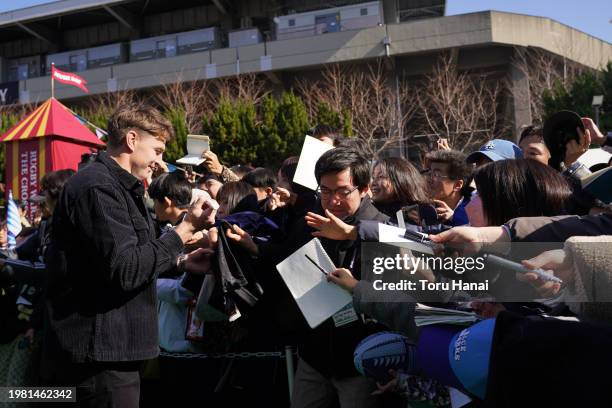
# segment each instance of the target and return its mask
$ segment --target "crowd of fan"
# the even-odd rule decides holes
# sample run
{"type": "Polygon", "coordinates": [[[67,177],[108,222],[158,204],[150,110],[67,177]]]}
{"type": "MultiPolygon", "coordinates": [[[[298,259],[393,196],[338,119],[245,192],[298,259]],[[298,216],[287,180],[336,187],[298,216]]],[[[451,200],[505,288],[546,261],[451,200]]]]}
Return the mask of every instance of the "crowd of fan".
{"type": "MultiPolygon", "coordinates": [[[[178,227],[196,202],[213,209],[214,223],[194,233],[185,243],[180,257],[155,278],[160,356],[155,365],[148,361],[145,377],[153,372],[160,390],[146,390],[169,403],[193,401],[201,406],[244,404],[288,405],[285,363],[279,359],[184,358],[179,353],[202,354],[235,352],[280,351],[291,344],[298,356],[291,401],[292,407],[374,407],[426,403],[432,406],[450,406],[450,396],[442,381],[430,389],[410,378],[426,377],[423,372],[396,376],[385,385],[358,374],[352,361],[356,345],[368,335],[385,330],[399,332],[416,342],[420,333],[413,321],[414,301],[369,303],[363,300],[372,286],[361,280],[360,243],[371,239],[367,221],[397,225],[398,211],[413,204],[432,211],[432,240],[440,243],[559,242],[559,248],[522,261],[531,268],[541,267],[563,275],[565,286],[526,274],[513,283],[535,290],[545,302],[521,303],[472,302],[472,309],[483,316],[504,321],[508,331],[528,317],[531,325],[552,315],[579,317],[579,322],[557,321],[524,343],[505,353],[512,358],[496,359],[496,376],[490,380],[485,398],[472,395],[473,406],[568,405],[568,401],[612,401],[608,380],[595,375],[596,368],[610,363],[612,311],[604,302],[612,291],[612,210],[609,204],[588,195],[565,173],[549,165],[550,154],[539,127],[525,128],[518,144],[495,138],[468,156],[442,142],[423,157],[422,169],[401,157],[369,158],[360,138],[345,138],[328,126],[316,126],[312,136],[335,147],[316,161],[315,174],[319,187],[316,192],[293,182],[299,157],[286,157],[279,169],[223,164],[212,150],[205,153],[202,166],[168,172],[164,163],[159,161],[146,183],[145,204],[157,224],[159,237],[178,227]],[[337,268],[327,279],[351,292],[359,319],[339,328],[330,319],[315,329],[309,328],[274,267],[307,242],[317,235],[337,268]],[[238,276],[236,270],[252,287],[253,302],[210,296],[209,306],[223,316],[201,322],[196,316],[196,305],[208,285],[211,292],[222,291],[226,276],[238,276]],[[584,287],[597,291],[602,303],[590,303],[584,287]],[[572,305],[563,294],[578,292],[587,296],[572,305]],[[588,243],[608,242],[608,251],[591,251],[588,243]],[[592,274],[581,277],[575,264],[584,264],[592,274]],[[578,373],[589,380],[572,380],[578,373]],[[555,353],[557,360],[544,356],[555,353]]],[[[49,227],[63,187],[76,172],[63,169],[43,176],[41,194],[31,201],[40,207],[40,216],[28,221],[22,212],[23,229],[16,248],[8,250],[5,224],[0,235],[4,256],[1,280],[0,378],[4,385],[45,385],[49,360],[36,354],[51,329],[60,340],[57,313],[61,313],[59,303],[46,308],[49,281],[45,271],[45,254],[54,239],[49,227]]],[[[568,143],[563,168],[569,167],[592,144],[605,145],[608,141],[591,120],[585,118],[580,141],[568,143]]],[[[451,298],[442,307],[457,307],[451,298]]],[[[117,337],[133,334],[116,331],[117,337]]]]}

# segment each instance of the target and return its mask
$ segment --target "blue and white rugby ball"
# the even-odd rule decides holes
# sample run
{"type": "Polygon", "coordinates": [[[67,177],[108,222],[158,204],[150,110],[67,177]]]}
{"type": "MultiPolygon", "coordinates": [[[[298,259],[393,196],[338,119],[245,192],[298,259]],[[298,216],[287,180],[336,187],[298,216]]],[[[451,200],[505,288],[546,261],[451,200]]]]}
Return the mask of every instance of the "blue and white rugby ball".
{"type": "Polygon", "coordinates": [[[354,354],[354,363],[356,368],[362,375],[380,382],[385,382],[390,380],[389,370],[401,370],[409,372],[411,367],[415,367],[415,345],[406,337],[397,333],[387,332],[381,332],[369,336],[360,342],[356,348],[354,354]]]}

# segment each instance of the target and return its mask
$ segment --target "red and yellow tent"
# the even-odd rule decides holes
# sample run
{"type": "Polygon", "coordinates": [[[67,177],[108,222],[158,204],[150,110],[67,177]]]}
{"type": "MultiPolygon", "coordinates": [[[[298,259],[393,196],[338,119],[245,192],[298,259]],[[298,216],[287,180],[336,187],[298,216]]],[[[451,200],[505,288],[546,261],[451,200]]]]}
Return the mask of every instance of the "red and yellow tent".
{"type": "MultiPolygon", "coordinates": [[[[10,129],[0,137],[0,142],[6,143],[6,166],[5,171],[6,191],[12,190],[14,199],[20,199],[25,201],[38,192],[40,179],[48,172],[69,168],[76,170],[82,154],[94,151],[104,146],[103,142],[74,116],[70,110],[55,99],[51,98],[45,102],[21,121],[10,129]]],[[[34,204],[28,203],[28,214],[33,215],[36,209],[34,204]]]]}

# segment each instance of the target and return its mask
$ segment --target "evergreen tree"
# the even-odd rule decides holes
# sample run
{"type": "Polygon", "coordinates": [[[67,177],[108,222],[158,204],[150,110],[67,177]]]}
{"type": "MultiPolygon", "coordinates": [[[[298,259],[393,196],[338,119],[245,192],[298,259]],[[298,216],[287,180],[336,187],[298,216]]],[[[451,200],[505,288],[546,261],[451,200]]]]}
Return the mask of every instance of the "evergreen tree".
{"type": "Polygon", "coordinates": [[[275,164],[279,161],[279,157],[283,155],[287,149],[287,141],[280,132],[278,119],[279,103],[273,96],[269,95],[262,99],[261,108],[261,120],[259,128],[260,132],[260,140],[257,147],[257,165],[262,166],[269,164],[275,164]]]}
{"type": "Polygon", "coordinates": [[[250,164],[256,161],[260,133],[257,127],[257,117],[255,108],[253,104],[246,102],[238,101],[233,103],[227,100],[222,100],[219,104],[216,111],[212,114],[210,118],[204,120],[204,132],[211,137],[211,148],[219,157],[221,161],[229,165],[242,164],[250,164]]]}
{"type": "Polygon", "coordinates": [[[327,125],[332,127],[340,131],[343,127],[342,119],[340,115],[336,111],[332,109],[330,105],[324,102],[320,102],[317,108],[316,119],[316,125],[327,125]]]}
{"type": "Polygon", "coordinates": [[[164,160],[168,162],[173,162],[185,155],[186,149],[186,138],[188,133],[185,118],[185,113],[183,109],[175,107],[165,112],[165,116],[170,120],[174,129],[175,137],[167,142],[164,154],[164,160]]]}
{"type": "Polygon", "coordinates": [[[278,107],[277,120],[280,135],[284,139],[286,146],[283,152],[279,152],[278,159],[279,163],[287,157],[299,154],[303,144],[304,138],[307,133],[310,126],[308,119],[308,115],[307,110],[302,100],[292,92],[285,92],[282,96],[278,107]]]}
{"type": "Polygon", "coordinates": [[[609,62],[606,67],[602,72],[586,72],[575,77],[571,84],[566,85],[560,82],[556,83],[551,90],[544,91],[542,98],[545,114],[545,118],[561,110],[569,110],[574,111],[583,117],[589,117],[594,118],[592,102],[594,95],[604,95],[604,103],[600,111],[600,127],[602,131],[612,130],[612,62],[609,62]]]}
{"type": "Polygon", "coordinates": [[[331,126],[336,129],[342,134],[347,137],[352,137],[353,135],[352,118],[350,109],[346,108],[339,112],[338,112],[333,109],[326,102],[321,102],[318,106],[315,120],[316,124],[322,124],[331,126]]]}

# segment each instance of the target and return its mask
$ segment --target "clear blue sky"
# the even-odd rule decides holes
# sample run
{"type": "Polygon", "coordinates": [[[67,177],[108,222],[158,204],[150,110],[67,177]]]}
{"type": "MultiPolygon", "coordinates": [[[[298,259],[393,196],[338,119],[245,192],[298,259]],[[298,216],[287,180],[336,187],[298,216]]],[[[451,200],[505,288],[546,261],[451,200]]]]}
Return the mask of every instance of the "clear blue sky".
{"type": "MultiPolygon", "coordinates": [[[[486,10],[497,10],[539,16],[548,17],[609,42],[612,42],[612,0],[488,0],[447,0],[447,14],[451,15],[486,10]]],[[[38,4],[51,2],[49,0],[5,0],[0,2],[0,12],[26,7],[38,4]]]]}

